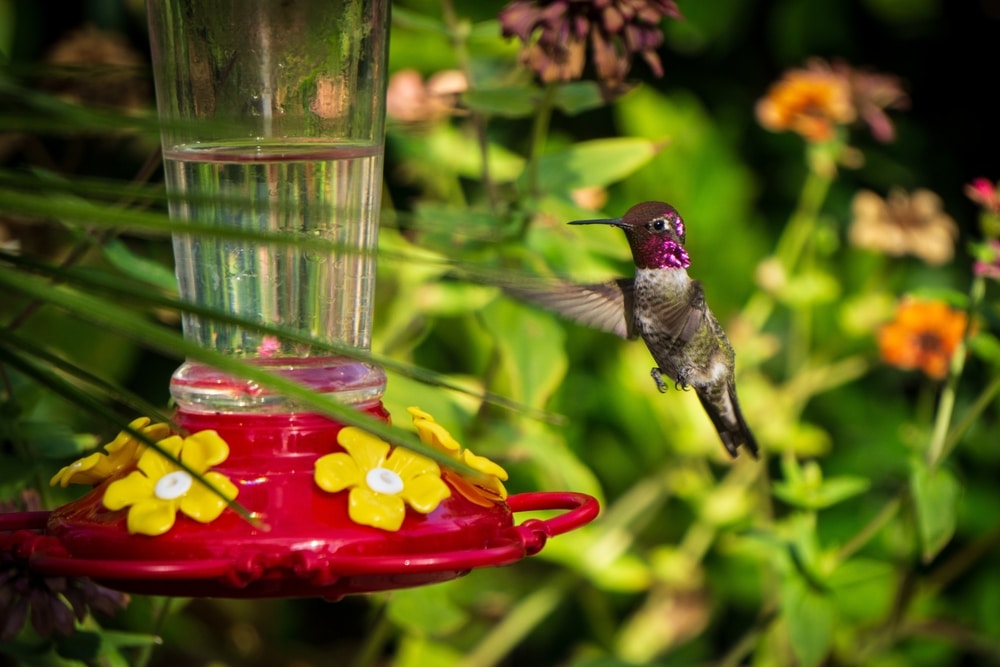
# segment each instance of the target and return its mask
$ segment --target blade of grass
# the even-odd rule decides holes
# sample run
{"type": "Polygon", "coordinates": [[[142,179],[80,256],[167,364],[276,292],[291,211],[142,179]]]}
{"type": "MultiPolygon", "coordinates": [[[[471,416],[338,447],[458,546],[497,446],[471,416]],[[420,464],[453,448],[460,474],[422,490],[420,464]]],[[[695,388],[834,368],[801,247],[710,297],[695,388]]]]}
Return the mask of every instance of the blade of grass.
{"type": "Polygon", "coordinates": [[[115,384],[111,383],[64,359],[48,351],[31,341],[5,328],[0,328],[0,341],[14,349],[18,349],[24,354],[37,359],[49,366],[84,383],[104,397],[126,406],[138,413],[149,417],[155,421],[166,423],[176,432],[182,431],[166,413],[139,396],[115,384]]]}
{"type": "Polygon", "coordinates": [[[75,404],[93,412],[107,421],[121,425],[121,429],[157,452],[196,479],[213,493],[225,501],[227,505],[247,521],[257,527],[264,528],[251,512],[235,500],[228,499],[221,491],[200,474],[139,430],[123,424],[119,416],[112,410],[86,392],[74,386],[52,371],[16,354],[6,347],[0,347],[0,361],[17,369],[27,376],[75,404]]]}
{"type": "Polygon", "coordinates": [[[442,374],[334,341],[321,341],[294,329],[267,324],[190,303],[165,295],[139,283],[123,281],[119,277],[92,271],[76,271],[46,264],[32,259],[0,252],[0,259],[43,273],[57,281],[86,287],[88,292],[101,291],[118,297],[126,296],[143,301],[151,305],[163,307],[234,325],[369,363],[421,382],[469,395],[492,404],[542,421],[557,424],[563,421],[558,415],[534,408],[492,392],[478,391],[461,385],[442,374]]]}
{"type": "Polygon", "coordinates": [[[315,392],[289,379],[251,364],[202,347],[173,331],[152,323],[128,309],[63,285],[54,286],[43,280],[0,266],[0,283],[35,298],[42,298],[78,318],[117,332],[143,345],[167,354],[185,357],[207,364],[225,373],[257,382],[297,401],[306,407],[347,425],[361,428],[395,445],[404,447],[464,473],[477,474],[466,466],[419,441],[415,436],[315,392]]]}

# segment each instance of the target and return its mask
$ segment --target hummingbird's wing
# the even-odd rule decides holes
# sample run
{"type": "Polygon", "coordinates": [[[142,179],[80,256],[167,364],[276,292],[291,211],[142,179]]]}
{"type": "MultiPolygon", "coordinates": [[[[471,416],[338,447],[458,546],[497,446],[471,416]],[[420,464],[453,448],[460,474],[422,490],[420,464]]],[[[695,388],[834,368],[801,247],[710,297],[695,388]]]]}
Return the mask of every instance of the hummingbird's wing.
{"type": "Polygon", "coordinates": [[[634,292],[632,279],[620,279],[602,283],[582,285],[570,283],[545,283],[537,285],[503,285],[504,291],[516,298],[532,303],[583,325],[617,335],[623,338],[633,339],[639,336],[635,329],[633,302],[634,292]]]}

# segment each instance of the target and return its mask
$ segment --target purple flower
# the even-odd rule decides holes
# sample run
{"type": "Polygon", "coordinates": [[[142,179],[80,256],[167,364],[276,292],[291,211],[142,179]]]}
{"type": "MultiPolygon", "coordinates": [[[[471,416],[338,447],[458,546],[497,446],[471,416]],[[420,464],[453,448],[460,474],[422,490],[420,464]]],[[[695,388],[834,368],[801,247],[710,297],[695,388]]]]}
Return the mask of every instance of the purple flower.
{"type": "Polygon", "coordinates": [[[568,81],[581,78],[585,67],[587,45],[589,41],[597,80],[606,92],[613,93],[621,89],[634,55],[640,54],[657,77],[663,76],[663,69],[657,51],[664,39],[660,24],[664,17],[683,19],[674,0],[516,0],[506,6],[499,15],[503,36],[517,36],[526,45],[521,55],[521,60],[545,82],[568,81]]]}
{"type": "MultiPolygon", "coordinates": [[[[110,616],[128,603],[128,596],[96,584],[89,578],[41,575],[30,570],[29,559],[34,543],[45,538],[32,531],[23,530],[10,533],[0,533],[0,642],[14,640],[28,619],[38,636],[47,637],[54,632],[64,635],[71,635],[75,629],[74,618],[82,622],[91,610],[110,616]]],[[[21,503],[7,502],[0,503],[0,512],[40,509],[37,492],[27,491],[22,494],[21,503]]]]}

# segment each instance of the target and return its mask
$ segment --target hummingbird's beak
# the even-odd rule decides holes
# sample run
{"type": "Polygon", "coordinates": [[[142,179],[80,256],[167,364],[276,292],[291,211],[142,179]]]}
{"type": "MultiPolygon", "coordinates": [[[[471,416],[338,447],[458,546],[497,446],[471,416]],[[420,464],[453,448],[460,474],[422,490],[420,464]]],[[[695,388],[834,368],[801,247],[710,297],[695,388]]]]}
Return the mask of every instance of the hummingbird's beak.
{"type": "Polygon", "coordinates": [[[571,221],[567,224],[578,225],[601,224],[614,226],[622,228],[626,226],[620,218],[613,219],[599,219],[583,220],[571,221]]]}

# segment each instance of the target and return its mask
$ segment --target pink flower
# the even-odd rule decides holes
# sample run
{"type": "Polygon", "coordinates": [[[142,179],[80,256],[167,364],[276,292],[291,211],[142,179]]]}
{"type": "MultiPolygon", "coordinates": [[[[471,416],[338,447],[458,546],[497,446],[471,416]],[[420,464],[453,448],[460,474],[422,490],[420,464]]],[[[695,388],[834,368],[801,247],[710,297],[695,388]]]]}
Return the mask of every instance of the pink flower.
{"type": "Polygon", "coordinates": [[[985,178],[977,178],[965,187],[965,194],[973,201],[981,206],[989,212],[996,214],[1000,214],[1000,194],[997,185],[985,178]]]}

